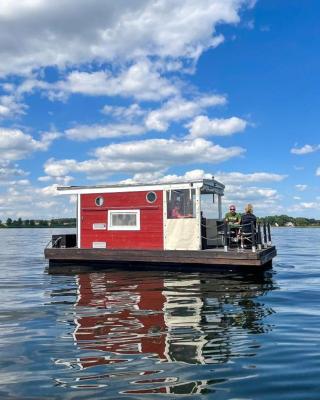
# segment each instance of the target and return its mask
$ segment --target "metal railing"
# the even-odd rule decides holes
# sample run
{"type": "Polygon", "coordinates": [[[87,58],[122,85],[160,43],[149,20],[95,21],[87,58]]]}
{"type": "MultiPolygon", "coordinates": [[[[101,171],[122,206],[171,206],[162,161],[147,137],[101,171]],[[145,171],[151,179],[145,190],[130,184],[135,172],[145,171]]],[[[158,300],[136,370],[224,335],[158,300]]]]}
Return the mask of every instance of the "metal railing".
{"type": "MultiPolygon", "coordinates": [[[[271,228],[270,223],[264,223],[266,222],[255,224],[253,221],[249,224],[237,225],[224,222],[220,227],[216,236],[208,237],[201,235],[202,239],[213,241],[214,240],[221,240],[226,253],[231,243],[236,243],[239,251],[243,250],[247,247],[251,249],[253,253],[256,252],[256,249],[260,250],[272,246],[271,232],[271,228]],[[243,228],[250,226],[249,232],[243,232],[243,228]]],[[[206,224],[201,224],[202,227],[206,228],[206,224]]],[[[247,231],[249,229],[244,229],[247,231]]]]}
{"type": "Polygon", "coordinates": [[[53,243],[53,238],[51,238],[45,247],[46,248],[48,248],[50,245],[50,243],[52,248],[59,247],[57,246],[56,246],[58,242],[62,240],[62,236],[61,236],[57,238],[56,238],[54,242],[53,243]]]}

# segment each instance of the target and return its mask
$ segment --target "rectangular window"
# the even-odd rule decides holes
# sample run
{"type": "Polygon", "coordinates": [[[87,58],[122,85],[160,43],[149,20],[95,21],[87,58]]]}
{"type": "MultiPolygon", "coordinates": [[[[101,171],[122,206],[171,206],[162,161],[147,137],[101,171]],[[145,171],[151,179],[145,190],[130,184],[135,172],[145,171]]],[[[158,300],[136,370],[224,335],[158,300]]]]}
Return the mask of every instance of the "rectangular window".
{"type": "Polygon", "coordinates": [[[92,248],[106,248],[107,246],[106,247],[106,242],[93,242],[92,244],[92,248]]]}
{"type": "Polygon", "coordinates": [[[106,228],[106,224],[104,223],[93,223],[93,230],[105,230],[106,228]]]}
{"type": "Polygon", "coordinates": [[[214,202],[214,195],[212,194],[201,194],[201,199],[200,197],[201,203],[201,210],[203,218],[212,219],[219,219],[219,203],[218,201],[214,202]]]}
{"type": "Polygon", "coordinates": [[[178,190],[171,190],[167,191],[167,219],[186,218],[195,218],[196,204],[196,200],[195,189],[182,189],[178,190]]]}
{"type": "Polygon", "coordinates": [[[140,230],[140,210],[108,210],[108,230],[140,230]]]}

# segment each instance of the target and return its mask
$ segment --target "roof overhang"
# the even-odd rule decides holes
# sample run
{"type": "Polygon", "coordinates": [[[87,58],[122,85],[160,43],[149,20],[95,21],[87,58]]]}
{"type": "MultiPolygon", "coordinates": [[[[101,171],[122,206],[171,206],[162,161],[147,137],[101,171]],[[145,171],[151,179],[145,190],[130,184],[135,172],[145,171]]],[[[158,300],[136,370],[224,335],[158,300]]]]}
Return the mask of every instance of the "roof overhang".
{"type": "Polygon", "coordinates": [[[201,193],[204,194],[217,194],[223,196],[224,194],[224,190],[225,186],[221,183],[213,179],[204,179],[203,181],[203,185],[201,189],[201,193]]]}
{"type": "Polygon", "coordinates": [[[175,190],[200,188],[202,194],[216,194],[223,195],[224,185],[213,179],[203,179],[199,180],[168,183],[158,183],[142,184],[126,185],[122,184],[112,185],[80,186],[70,186],[58,187],[57,190],[62,194],[67,194],[71,195],[78,194],[113,193],[146,191],[155,190],[153,191],[162,190],[175,190]]]}

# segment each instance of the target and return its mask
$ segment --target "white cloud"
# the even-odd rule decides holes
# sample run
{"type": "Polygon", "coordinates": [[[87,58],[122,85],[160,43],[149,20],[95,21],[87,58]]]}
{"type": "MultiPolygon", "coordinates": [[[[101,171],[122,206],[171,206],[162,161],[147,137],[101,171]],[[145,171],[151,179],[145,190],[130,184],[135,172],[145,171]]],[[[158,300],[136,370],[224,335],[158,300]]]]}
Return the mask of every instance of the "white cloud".
{"type": "Polygon", "coordinates": [[[106,176],[118,172],[132,173],[145,172],[152,172],[160,170],[164,170],[174,165],[180,165],[203,162],[212,164],[222,162],[234,157],[242,155],[245,150],[239,147],[232,147],[226,148],[212,143],[203,139],[186,140],[180,141],[172,139],[151,139],[139,141],[119,143],[97,148],[93,154],[96,158],[79,162],[73,159],[65,160],[59,160],[49,159],[44,166],[46,174],[53,177],[61,177],[67,175],[71,172],[76,173],[83,173],[89,176],[106,176]]]}
{"type": "Polygon", "coordinates": [[[300,205],[305,209],[318,209],[320,204],[319,202],[301,202],[300,205]]]}
{"type": "Polygon", "coordinates": [[[235,133],[244,131],[247,125],[246,121],[237,117],[233,117],[225,119],[217,119],[219,118],[209,119],[207,116],[201,115],[195,118],[192,122],[186,125],[189,128],[191,137],[219,136],[227,136],[231,135],[235,133]]]}
{"type": "Polygon", "coordinates": [[[7,190],[1,193],[0,202],[1,218],[4,222],[9,217],[15,219],[20,217],[25,219],[29,218],[34,219],[50,219],[56,217],[68,217],[76,215],[75,206],[70,204],[69,200],[64,196],[59,196],[57,190],[56,191],[57,184],[53,184],[45,187],[36,187],[26,180],[21,180],[17,181],[12,181],[6,186],[7,190]]]}
{"type": "Polygon", "coordinates": [[[319,209],[320,205],[320,202],[301,202],[297,204],[296,204],[289,208],[289,211],[297,212],[298,211],[302,212],[308,210],[315,210],[319,209]]]}
{"type": "Polygon", "coordinates": [[[145,183],[147,182],[160,183],[177,182],[195,180],[205,178],[211,179],[212,175],[207,173],[200,169],[188,171],[183,175],[175,175],[177,174],[164,175],[164,171],[158,171],[151,173],[145,172],[147,173],[137,173],[131,178],[122,181],[120,182],[124,184],[145,183]]]}
{"type": "Polygon", "coordinates": [[[55,180],[57,184],[62,185],[68,185],[75,179],[71,176],[65,175],[67,176],[60,177],[46,176],[42,176],[38,177],[38,181],[41,182],[48,182],[52,180],[55,180]]]}
{"type": "Polygon", "coordinates": [[[22,103],[16,95],[10,94],[11,95],[6,95],[0,96],[0,119],[10,118],[19,115],[25,114],[25,110],[28,109],[26,105],[22,103]]]}
{"type": "Polygon", "coordinates": [[[0,58],[7,61],[0,64],[0,76],[13,73],[20,74],[28,73],[40,67],[56,65],[62,67],[93,62],[111,62],[132,60],[143,57],[153,57],[175,59],[197,59],[208,47],[215,47],[223,41],[223,36],[216,33],[216,25],[221,24],[235,24],[239,22],[240,7],[253,5],[250,0],[198,0],[195,4],[194,0],[163,0],[159,1],[147,0],[116,1],[86,0],[61,0],[57,3],[44,0],[12,0],[2,3],[0,10],[0,58]]]}
{"type": "Polygon", "coordinates": [[[38,188],[35,190],[37,194],[42,195],[40,196],[51,197],[58,196],[59,194],[57,190],[58,184],[54,183],[54,184],[41,188],[38,188]]]}
{"type": "Polygon", "coordinates": [[[102,125],[82,125],[66,130],[66,137],[72,140],[86,140],[102,138],[114,138],[126,136],[140,135],[147,132],[148,129],[163,131],[167,130],[171,122],[177,121],[191,117],[204,108],[211,107],[216,105],[225,104],[226,100],[225,96],[215,95],[204,95],[192,100],[188,100],[178,97],[169,100],[160,108],[148,112],[144,110],[137,104],[133,104],[127,108],[116,106],[105,106],[103,110],[105,114],[109,113],[118,120],[127,120],[131,123],[113,123],[102,125]],[[130,121],[139,119],[139,124],[135,124],[130,121]],[[147,112],[147,116],[143,122],[142,118],[147,112]]]}
{"type": "MultiPolygon", "coordinates": [[[[194,170],[188,171],[183,175],[178,175],[174,174],[168,175],[164,175],[164,171],[157,171],[153,173],[137,173],[131,178],[123,181],[129,183],[153,181],[151,182],[172,182],[206,178],[211,179],[213,175],[215,179],[229,187],[229,191],[233,191],[239,185],[243,188],[246,183],[261,182],[263,183],[268,181],[275,182],[281,181],[286,178],[286,175],[282,175],[262,172],[258,173],[245,174],[239,172],[223,173],[225,172],[207,173],[201,169],[196,169],[194,170]]],[[[253,190],[260,196],[262,195],[266,197],[274,196],[276,193],[275,189],[253,188],[251,186],[249,190],[253,190]]],[[[245,195],[241,197],[248,197],[248,193],[246,190],[245,195]]]]}
{"type": "Polygon", "coordinates": [[[251,186],[235,185],[226,185],[226,196],[231,197],[235,200],[242,200],[248,203],[253,202],[251,203],[257,202],[260,198],[276,200],[280,198],[276,189],[270,188],[263,188],[251,186]]]}
{"type": "Polygon", "coordinates": [[[171,99],[159,109],[151,111],[147,116],[145,122],[148,129],[160,131],[167,131],[170,122],[175,121],[180,121],[186,119],[191,118],[206,108],[225,104],[227,100],[225,96],[219,95],[204,95],[193,100],[187,100],[180,97],[171,99]]]}
{"type": "Polygon", "coordinates": [[[0,104],[0,115],[1,117],[4,116],[8,115],[10,112],[9,108],[0,104]]]}
{"type": "Polygon", "coordinates": [[[261,172],[256,172],[247,174],[239,172],[232,172],[228,173],[218,172],[216,174],[216,178],[220,181],[227,184],[240,184],[258,182],[271,182],[269,181],[277,182],[281,181],[287,177],[286,175],[277,174],[273,173],[261,172]]]}
{"type": "Polygon", "coordinates": [[[11,179],[19,177],[24,177],[28,175],[28,172],[27,172],[20,168],[17,164],[13,164],[9,161],[1,161],[0,164],[0,183],[3,184],[7,182],[11,179]]]}
{"type": "Polygon", "coordinates": [[[94,96],[112,96],[133,97],[139,100],[160,100],[178,94],[178,89],[158,72],[152,63],[147,60],[141,60],[120,72],[118,75],[112,75],[109,71],[85,72],[81,72],[75,71],[70,73],[64,81],[59,81],[51,86],[51,97],[63,97],[69,94],[75,94],[75,93],[94,96]]]}
{"type": "Polygon", "coordinates": [[[110,116],[117,119],[123,119],[131,121],[132,120],[138,117],[145,115],[146,111],[139,106],[138,104],[134,103],[127,107],[119,106],[117,106],[105,105],[101,111],[104,115],[110,116]]]}
{"type": "Polygon", "coordinates": [[[35,77],[28,77],[28,78],[24,80],[21,84],[17,85],[17,87],[13,86],[10,91],[11,93],[15,93],[19,96],[21,96],[27,93],[29,94],[33,93],[36,89],[41,90],[47,90],[52,89],[54,88],[54,84],[41,80],[40,80],[35,77]]]}
{"type": "Polygon", "coordinates": [[[312,153],[317,151],[320,150],[320,145],[311,145],[307,144],[300,148],[292,148],[290,151],[292,154],[301,155],[312,153]]]}
{"type": "Polygon", "coordinates": [[[143,160],[148,162],[175,163],[209,162],[214,163],[221,162],[243,153],[244,149],[237,147],[225,148],[202,139],[186,140],[180,141],[172,139],[150,139],[148,140],[115,144],[99,148],[95,151],[95,155],[100,159],[106,159],[110,160],[114,159],[133,160],[143,160]]]}
{"type": "Polygon", "coordinates": [[[103,70],[92,72],[84,72],[74,71],[69,73],[65,79],[50,83],[34,78],[25,80],[17,89],[17,93],[20,95],[27,93],[31,93],[35,90],[47,91],[49,99],[64,101],[71,94],[80,94],[90,96],[111,96],[132,97],[139,100],[157,101],[178,94],[179,90],[176,86],[167,79],[161,76],[156,65],[145,59],[137,62],[128,67],[122,67],[119,73],[103,70]]]}
{"type": "Polygon", "coordinates": [[[132,178],[128,178],[120,181],[121,182],[118,183],[130,185],[128,184],[145,183],[153,183],[160,182],[163,178],[164,171],[162,169],[161,171],[145,172],[135,173],[132,178]]]}
{"type": "Polygon", "coordinates": [[[94,139],[107,138],[117,138],[125,136],[139,135],[145,132],[145,128],[144,126],[129,124],[107,124],[105,125],[82,125],[66,130],[66,136],[68,139],[82,141],[94,139]]]}
{"type": "Polygon", "coordinates": [[[62,178],[71,172],[76,173],[82,173],[91,178],[98,179],[102,177],[108,176],[118,172],[131,173],[138,171],[157,169],[157,164],[152,162],[136,161],[127,162],[122,160],[116,161],[112,161],[93,159],[79,162],[79,161],[72,159],[59,160],[49,159],[44,166],[46,174],[55,178],[62,178]]]}
{"type": "MultiPolygon", "coordinates": [[[[174,174],[168,175],[164,175],[164,171],[159,171],[152,173],[137,173],[131,178],[124,181],[127,182],[145,182],[149,181],[156,182],[172,182],[206,178],[210,179],[213,177],[220,182],[226,185],[231,185],[232,191],[237,184],[243,186],[248,183],[259,182],[263,183],[268,181],[275,182],[281,181],[286,178],[286,175],[282,175],[262,172],[258,173],[245,174],[239,172],[223,173],[225,172],[208,173],[201,169],[196,169],[194,170],[188,171],[183,175],[178,175],[174,174]]],[[[264,188],[263,191],[258,193],[262,193],[268,197],[268,194],[274,195],[273,189],[267,189],[267,193],[264,188]]]]}
{"type": "Polygon", "coordinates": [[[244,212],[245,205],[249,203],[253,204],[254,208],[254,213],[258,215],[272,215],[278,212],[283,212],[283,209],[280,200],[281,197],[276,189],[270,188],[251,186],[241,185],[231,185],[227,184],[225,189],[224,204],[236,204],[238,212],[244,212]]]}
{"type": "Polygon", "coordinates": [[[320,176],[320,167],[318,167],[316,171],[316,176],[320,176]]]}
{"type": "Polygon", "coordinates": [[[4,82],[0,86],[4,94],[0,95],[0,120],[9,119],[15,118],[19,116],[25,115],[28,109],[28,105],[23,102],[23,97],[19,90],[19,87],[12,83],[4,82]]]}
{"type": "Polygon", "coordinates": [[[31,135],[23,133],[20,129],[15,129],[1,128],[0,126],[0,154],[2,160],[17,160],[22,159],[28,157],[32,153],[36,151],[43,151],[47,150],[53,141],[61,135],[55,132],[49,132],[42,134],[40,140],[34,139],[31,135]]]}
{"type": "Polygon", "coordinates": [[[301,191],[301,192],[306,190],[308,186],[304,184],[298,184],[294,186],[296,187],[295,188],[299,191],[301,191]]]}
{"type": "Polygon", "coordinates": [[[53,178],[49,176],[41,176],[36,179],[40,182],[47,182],[51,180],[53,178]]]}

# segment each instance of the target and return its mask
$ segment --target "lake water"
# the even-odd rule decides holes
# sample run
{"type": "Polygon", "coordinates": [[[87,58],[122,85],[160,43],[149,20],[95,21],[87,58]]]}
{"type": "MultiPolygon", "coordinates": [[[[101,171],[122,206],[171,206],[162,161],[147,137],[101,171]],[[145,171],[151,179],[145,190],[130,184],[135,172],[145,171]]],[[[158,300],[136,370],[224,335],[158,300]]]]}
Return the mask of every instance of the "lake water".
{"type": "Polygon", "coordinates": [[[252,399],[288,399],[303,400],[320,398],[320,229],[302,229],[278,228],[273,230],[273,240],[279,252],[272,269],[263,275],[247,275],[200,272],[133,272],[113,270],[75,275],[47,275],[43,249],[53,233],[61,233],[61,230],[40,229],[0,229],[0,399],[172,399],[176,398],[245,400],[252,399]]]}

